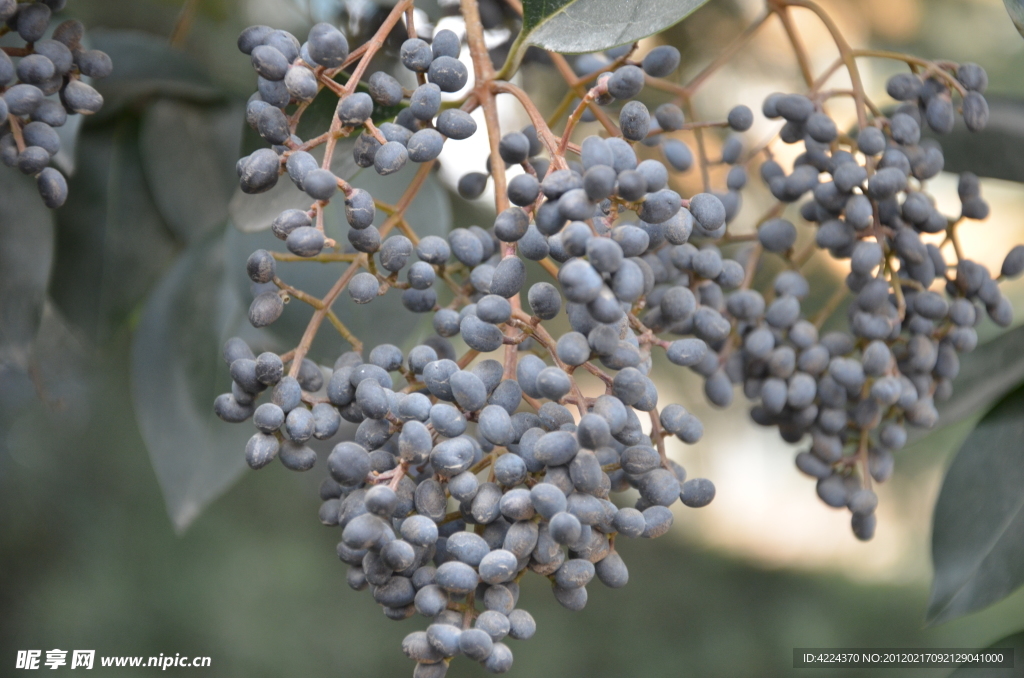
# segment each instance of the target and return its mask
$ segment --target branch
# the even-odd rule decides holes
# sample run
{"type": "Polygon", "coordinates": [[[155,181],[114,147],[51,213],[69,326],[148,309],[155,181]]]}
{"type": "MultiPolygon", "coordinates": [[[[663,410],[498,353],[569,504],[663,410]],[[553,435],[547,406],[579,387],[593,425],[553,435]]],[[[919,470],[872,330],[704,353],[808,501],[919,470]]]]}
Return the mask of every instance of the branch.
{"type": "Polygon", "coordinates": [[[779,18],[782,23],[787,36],[792,46],[800,68],[802,76],[809,88],[815,84],[809,57],[797,31],[792,21],[788,8],[785,4],[779,3],[774,8],[774,12],[779,18]]]}
{"type": "Polygon", "coordinates": [[[557,169],[563,169],[567,168],[564,158],[558,155],[559,139],[555,137],[547,123],[526,92],[517,86],[507,82],[496,81],[491,84],[491,90],[496,93],[507,93],[513,95],[520,103],[530,118],[538,134],[538,138],[552,156],[551,161],[553,166],[557,169]]]}
{"type": "MultiPolygon", "coordinates": [[[[785,6],[795,6],[807,9],[815,13],[828,30],[838,50],[850,77],[855,96],[856,108],[859,128],[863,129],[867,124],[864,99],[865,95],[863,85],[853,51],[832,19],[822,8],[810,0],[769,0],[771,5],[778,7],[782,18],[785,6]]],[[[812,77],[807,79],[809,85],[813,85],[814,79],[812,77]]],[[[798,43],[794,43],[794,48],[797,48],[798,43]]],[[[787,19],[783,18],[784,24],[787,19]]]]}
{"type": "MultiPolygon", "coordinates": [[[[303,361],[324,319],[330,311],[331,306],[360,268],[368,268],[368,254],[358,254],[356,259],[346,270],[322,299],[323,306],[315,311],[306,328],[298,346],[294,349],[294,356],[289,371],[290,376],[296,377],[303,361]]],[[[395,207],[395,213],[388,217],[379,229],[382,238],[399,222],[425,181],[435,161],[429,161],[422,164],[401,198],[395,207]]]]}
{"type": "Polygon", "coordinates": [[[745,29],[743,33],[731,42],[718,56],[687,83],[683,88],[688,95],[692,95],[707,79],[722,67],[730,60],[745,46],[749,43],[766,21],[770,14],[766,12],[759,17],[756,21],[745,29]]]}

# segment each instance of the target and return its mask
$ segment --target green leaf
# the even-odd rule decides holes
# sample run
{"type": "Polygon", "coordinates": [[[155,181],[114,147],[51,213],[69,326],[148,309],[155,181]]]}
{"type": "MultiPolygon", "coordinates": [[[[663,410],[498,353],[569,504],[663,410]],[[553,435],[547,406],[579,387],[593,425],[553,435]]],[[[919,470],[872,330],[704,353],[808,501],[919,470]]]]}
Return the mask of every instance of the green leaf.
{"type": "Polygon", "coordinates": [[[989,120],[984,130],[970,133],[959,118],[953,131],[944,135],[929,134],[942,143],[945,171],[958,173],[969,171],[981,176],[1020,182],[1024,182],[1024,101],[1011,98],[987,95],[990,108],[989,120]]]}
{"type": "Polygon", "coordinates": [[[139,127],[137,120],[126,116],[112,125],[86,127],[79,141],[77,173],[69,180],[69,200],[57,214],[58,236],[56,260],[50,288],[53,299],[64,315],[94,340],[104,340],[129,317],[179,251],[179,246],[161,218],[145,180],[138,141],[139,127]]]}
{"type": "Polygon", "coordinates": [[[948,469],[936,504],[933,517],[932,558],[935,573],[927,614],[929,624],[941,623],[987,606],[1005,597],[1024,582],[1024,417],[1024,387],[1006,397],[989,412],[969,435],[948,469]]]}
{"type": "Polygon", "coordinates": [[[52,409],[76,418],[88,416],[82,411],[89,392],[89,372],[91,358],[95,355],[91,346],[85,343],[50,300],[46,300],[37,334],[32,346],[34,395],[43,401],[52,409]]]}
{"type": "Polygon", "coordinates": [[[1024,381],[1024,325],[1002,334],[998,337],[976,348],[973,352],[960,356],[960,372],[954,382],[953,394],[949,400],[939,404],[940,426],[954,423],[988,406],[1024,381]]]}
{"type": "Polygon", "coordinates": [[[36,334],[42,315],[46,289],[53,260],[54,228],[53,213],[45,207],[31,178],[21,175],[12,169],[3,168],[0,178],[0,364],[9,363],[26,368],[31,343],[36,334]]]}
{"type": "Polygon", "coordinates": [[[237,184],[235,167],[240,147],[242,107],[237,105],[207,106],[203,107],[174,99],[161,99],[150,106],[143,117],[140,138],[140,147],[145,175],[163,219],[181,242],[191,242],[207,233],[212,227],[223,224],[228,215],[228,204],[237,184]]]}
{"type": "Polygon", "coordinates": [[[166,274],[147,301],[133,339],[131,361],[132,399],[136,417],[173,524],[179,532],[184,530],[206,506],[230,486],[245,469],[244,444],[253,432],[251,425],[226,424],[214,415],[212,405],[216,395],[230,390],[230,378],[220,353],[225,338],[239,333],[253,345],[271,346],[245,321],[246,308],[226,276],[223,232],[192,245],[166,274]]]}
{"type": "MultiPolygon", "coordinates": [[[[330,89],[323,86],[320,91],[303,113],[296,128],[296,134],[304,140],[318,136],[329,128],[334,118],[339,99],[337,95],[330,89]]],[[[265,146],[266,142],[260,139],[260,145],[265,146]]]]}
{"type": "Polygon", "coordinates": [[[1019,33],[1024,37],[1024,1],[1020,0],[1004,0],[1004,4],[1010,17],[1019,33]]]}
{"type": "Polygon", "coordinates": [[[223,96],[202,67],[184,52],[170,46],[166,37],[135,30],[110,30],[98,29],[89,31],[91,46],[109,54],[114,65],[111,75],[93,84],[104,97],[104,106],[94,117],[98,119],[107,119],[117,114],[124,107],[144,99],[160,96],[180,98],[196,102],[206,103],[223,100],[223,96]]]}
{"type": "MultiPolygon", "coordinates": [[[[59,419],[62,433],[75,430],[78,424],[88,419],[89,374],[90,358],[95,354],[66,321],[48,299],[42,302],[35,337],[27,347],[21,347],[12,361],[10,352],[0,358],[0,438],[6,438],[25,413],[25,406],[31,403],[42,405],[59,419]]],[[[30,454],[38,454],[34,447],[30,454]]]]}
{"type": "Polygon", "coordinates": [[[527,45],[534,45],[553,51],[565,53],[593,52],[632,42],[659,32],[678,22],[707,2],[707,0],[630,0],[626,2],[619,0],[523,0],[523,28],[509,57],[517,62],[527,45]]]}

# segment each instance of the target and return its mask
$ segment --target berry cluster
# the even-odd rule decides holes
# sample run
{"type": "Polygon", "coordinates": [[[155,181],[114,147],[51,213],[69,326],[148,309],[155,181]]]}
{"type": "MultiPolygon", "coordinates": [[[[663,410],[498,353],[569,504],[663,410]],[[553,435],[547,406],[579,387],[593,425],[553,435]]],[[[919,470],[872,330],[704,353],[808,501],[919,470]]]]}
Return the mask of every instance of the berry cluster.
{"type": "Polygon", "coordinates": [[[112,72],[112,62],[103,51],[83,49],[84,26],[76,20],[65,21],[55,28],[50,39],[44,39],[52,14],[65,8],[66,0],[42,0],[34,2],[20,2],[16,0],[0,0],[0,19],[8,30],[16,32],[27,44],[23,47],[0,47],[0,161],[36,178],[38,190],[47,208],[58,208],[65,202],[68,190],[66,180],[59,170],[49,166],[50,161],[60,150],[60,139],[55,129],[66,124],[69,114],[91,115],[99,111],[103,103],[103,97],[81,78],[104,78],[112,72]]]}
{"type": "MultiPolygon", "coordinates": [[[[454,654],[464,654],[498,673],[509,669],[513,657],[502,638],[529,638],[536,627],[528,612],[515,608],[519,578],[529,569],[553,579],[555,597],[570,610],[584,607],[591,579],[619,588],[629,579],[626,566],[614,549],[614,536],[657,537],[669,530],[675,500],[697,508],[711,502],[715,487],[705,479],[686,479],[685,470],[665,456],[662,434],[644,435],[637,411],[649,413],[656,428],[695,443],[702,434],[701,422],[677,404],[658,410],[649,349],[630,328],[626,310],[654,287],[654,273],[641,256],[651,249],[647,232],[634,225],[611,226],[614,217],[594,214],[598,202],[612,197],[639,210],[653,225],[680,215],[680,196],[666,188],[669,173],[657,160],[639,163],[629,141],[591,137],[584,143],[587,180],[568,166],[548,172],[534,129],[508,134],[498,144],[501,161],[531,168],[508,185],[513,206],[498,215],[492,232],[476,227],[420,239],[384,234],[374,226],[375,199],[322,167],[292,132],[284,107],[313,99],[318,75],[346,64],[348,44],[338,29],[320,23],[302,46],[288,33],[257,26],[244,31],[238,43],[259,73],[259,92],[249,101],[248,121],[273,147],[239,160],[240,185],[247,193],[268,190],[283,172],[315,201],[309,211],[285,210],[271,226],[293,255],[315,259],[330,244],[316,220],[338,189],[344,193],[351,249],[368,255],[366,270],[351,275],[345,289],[361,305],[397,287],[409,312],[432,313],[436,334],[405,354],[393,344],[378,345],[365,363],[359,351],[342,354],[325,380],[322,368],[306,358],[287,376],[281,355],[255,354],[237,338],[224,347],[234,386],[214,403],[216,412],[228,422],[252,419],[258,430],[245,448],[248,465],[259,469],[277,458],[290,470],[308,470],[318,458],[307,441],[334,437],[343,419],[358,424],[353,441],[336,444],[328,459],[320,519],[343,528],[338,554],[350,566],[349,583],[358,590],[370,585],[389,618],[403,619],[419,611],[435,623],[405,639],[404,650],[419,663],[416,675],[436,675],[454,654]],[[530,315],[518,303],[527,273],[522,259],[503,250],[517,240],[526,259],[568,261],[558,274],[559,286],[538,282],[527,293],[530,315]],[[607,381],[607,394],[586,399],[571,375],[584,366],[607,381]],[[540,323],[561,313],[564,298],[575,331],[554,340],[540,323]],[[619,508],[607,498],[632,486],[641,492],[636,507],[619,508]],[[442,309],[433,285],[440,280],[450,283],[455,300],[442,309]],[[509,346],[505,361],[468,359],[509,346]],[[454,339],[460,336],[471,352],[458,361],[454,339]],[[589,362],[593,358],[617,373],[612,378],[589,362]],[[568,218],[593,220],[602,237],[594,237],[588,224],[568,218]],[[269,389],[269,403],[257,401],[269,389]],[[566,405],[577,406],[578,421],[566,405]]],[[[411,161],[432,162],[447,138],[468,139],[478,127],[467,112],[441,108],[441,91],[458,91],[469,75],[457,57],[462,45],[453,32],[441,30],[430,44],[412,37],[401,45],[401,64],[428,80],[408,94],[391,75],[377,71],[368,78],[369,91],[340,97],[335,122],[339,136],[363,128],[354,149],[355,162],[387,176],[411,161]],[[394,122],[372,123],[373,107],[407,104],[394,122]]],[[[273,254],[259,249],[248,259],[248,274],[260,286],[248,316],[256,328],[276,321],[284,308],[273,254]]],[[[683,362],[707,353],[703,342],[686,338],[669,346],[670,357],[683,362]]],[[[680,218],[664,225],[675,242],[685,242],[691,226],[680,218]]],[[[633,102],[638,136],[646,136],[650,116],[642,103],[633,102]]],[[[630,97],[642,87],[643,71],[628,65],[630,97]]],[[[680,57],[674,48],[666,48],[673,69],[680,57]]],[[[607,82],[624,97],[619,75],[607,82]]]]}
{"type": "MultiPolygon", "coordinates": [[[[796,466],[818,480],[818,493],[829,506],[850,508],[855,536],[869,540],[875,531],[875,482],[887,479],[907,425],[932,426],[937,418],[934,402],[948,396],[960,353],[974,348],[980,303],[996,323],[1009,324],[1011,307],[986,269],[962,256],[956,233],[962,221],[987,216],[975,176],[961,177],[962,214],[952,219],[937,212],[923,185],[944,166],[939,144],[921,138],[921,124],[948,133],[955,119],[954,90],[969,130],[986,124],[985,73],[978,65],[928,65],[892,78],[888,91],[904,104],[888,118],[855,89],[860,124],[854,137],[842,133],[825,108],[834,91],[769,96],[761,110],[768,119],[785,119],[778,137],[806,149],[788,169],[773,159],[769,146],[745,150],[741,135],[755,123],[752,109],[739,104],[721,122],[686,121],[684,98],[650,109],[637,98],[648,86],[679,92],[667,79],[680,64],[679,50],[664,45],[633,61],[634,46],[576,60],[578,100],[558,138],[522,89],[496,78],[483,42],[478,5],[461,2],[478,81],[461,102],[441,100],[469,82],[458,35],[440,29],[429,43],[415,34],[409,0],[396,6],[375,36],[351,53],[344,33],[329,24],[316,24],[303,45],[288,32],[257,25],[243,31],[238,44],[258,72],[258,91],[248,102],[247,121],[270,145],[238,161],[239,184],[248,194],[269,190],[283,173],[312,200],[308,210],[286,209],[271,224],[290,252],[254,251],[246,264],[255,291],[248,318],[256,328],[274,323],[291,297],[316,309],[300,345],[285,354],[255,353],[238,338],[224,346],[233,388],[214,402],[220,418],[257,426],[244,452],[250,467],[262,468],[276,459],[301,472],[317,464],[311,441],[336,437],[343,420],[357,425],[353,439],[336,444],[327,459],[320,520],[342,529],[338,551],[353,589],[369,588],[390,619],[422,614],[433,621],[402,644],[419,677],[443,676],[452,657],[462,653],[494,672],[508,671],[513,660],[504,638],[526,639],[536,630],[531,614],[517,607],[519,580],[529,570],[550,578],[556,599],[569,610],[582,609],[593,577],[610,587],[624,586],[629,572],[614,547],[617,537],[660,537],[672,523],[671,505],[706,506],[716,493],[708,479],[691,479],[665,454],[665,437],[696,443],[704,432],[700,421],[680,405],[661,403],[651,372],[655,353],[704,377],[707,400],[724,408],[741,384],[759,424],[777,426],[787,442],[812,441],[796,466]],[[484,107],[491,153],[484,172],[468,172],[457,182],[460,195],[474,200],[492,183],[498,212],[491,228],[456,228],[445,237],[418,237],[401,217],[448,139],[466,139],[478,131],[470,111],[484,107]],[[434,333],[407,351],[382,343],[368,352],[329,309],[344,290],[360,305],[397,290],[409,312],[432,315],[434,333]],[[802,316],[809,285],[799,268],[818,249],[850,262],[849,332],[818,333],[832,303],[811,320],[802,316]],[[354,162],[388,176],[412,161],[420,166],[400,203],[381,210],[377,199],[330,171],[337,139],[354,135],[354,162]],[[276,276],[280,259],[348,263],[324,299],[314,299],[276,276]],[[759,160],[761,176],[778,203],[750,235],[731,232],[752,163],[759,160]],[[305,141],[294,133],[305,108],[326,88],[339,98],[329,131],[305,141]],[[307,358],[310,342],[326,318],[352,347],[328,368],[307,358]],[[408,37],[397,51],[405,83],[381,70],[366,76],[370,60],[405,17],[408,37]],[[685,199],[672,189],[672,174],[691,170],[696,156],[676,133],[695,132],[705,190],[685,199]],[[502,135],[497,128],[494,94],[515,95],[534,124],[502,135]],[[323,233],[324,208],[341,192],[349,244],[337,244],[323,233]],[[788,267],[764,294],[751,287],[763,252],[783,257],[788,267]],[[817,229],[811,247],[797,254],[798,229],[783,213],[809,194],[798,213],[817,229]],[[728,129],[719,161],[708,161],[702,135],[728,129]],[[570,141],[577,122],[598,121],[608,133],[570,141]],[[956,262],[920,236],[938,232],[953,245],[956,262]],[[527,287],[527,262],[535,262],[553,278],[527,287]],[[723,191],[712,190],[708,165],[728,166],[723,191]],[[610,494],[636,489],[635,506],[619,508],[610,494]],[[546,324],[564,315],[572,330],[555,338],[546,324]]],[[[1024,270],[1024,246],[1008,255],[1002,277],[1024,270]]]]}
{"type": "MultiPolygon", "coordinates": [[[[870,539],[875,532],[877,498],[869,482],[885,482],[893,472],[893,452],[902,448],[907,440],[906,424],[929,429],[939,420],[935,402],[949,398],[959,367],[958,354],[971,351],[977,344],[976,324],[982,319],[978,302],[996,324],[1005,327],[1012,322],[1012,308],[985,267],[962,256],[955,229],[965,220],[982,220],[989,214],[974,174],[960,176],[961,214],[951,218],[938,212],[924,185],[944,168],[941,146],[932,139],[922,139],[922,124],[939,134],[951,132],[956,117],[950,88],[961,95],[961,114],[969,131],[981,130],[987,122],[988,106],[982,94],[988,81],[984,70],[972,63],[928,74],[900,73],[887,81],[888,94],[902,103],[891,116],[874,115],[853,139],[841,134],[815,99],[795,94],[772,94],[761,106],[765,117],[786,120],[779,134],[783,143],[803,143],[804,149],[789,173],[772,159],[761,164],[761,176],[780,205],[810,197],[799,209],[804,220],[817,225],[814,244],[837,259],[849,260],[850,272],[844,283],[854,298],[848,309],[849,332],[832,332],[819,337],[816,326],[801,319],[801,300],[810,292],[806,279],[791,270],[777,276],[771,302],[752,289],[731,296],[725,304],[736,323],[735,340],[722,345],[717,362],[703,365],[709,399],[719,405],[729,404],[732,384],[742,384],[746,396],[756,402],[750,414],[759,425],[778,426],[783,439],[796,443],[811,435],[810,449],[797,455],[796,467],[817,480],[817,494],[826,505],[852,511],[852,529],[859,539],[870,539]],[[920,237],[926,234],[944,234],[954,247],[955,261],[950,265],[939,246],[920,237]]],[[[790,221],[773,216],[760,224],[757,235],[762,249],[785,256],[796,243],[797,229],[790,221]]],[[[1006,258],[1001,277],[1018,276],[1024,269],[1024,247],[1018,246],[1006,258]]]]}
{"type": "MultiPolygon", "coordinates": [[[[512,655],[502,638],[528,639],[535,631],[534,619],[517,605],[520,578],[528,569],[552,579],[554,597],[569,610],[581,610],[587,602],[587,584],[594,578],[615,589],[628,583],[628,569],[615,549],[615,536],[655,538],[666,533],[674,519],[668,507],[678,499],[692,507],[706,506],[714,496],[714,486],[705,479],[687,479],[682,467],[661,455],[622,396],[653,391],[652,382],[637,370],[619,372],[614,394],[601,396],[579,420],[557,400],[570,389],[567,373],[529,353],[520,359],[515,378],[503,378],[503,365],[490,359],[461,370],[449,342],[437,336],[404,354],[393,344],[375,346],[365,363],[356,351],[340,355],[326,383],[321,368],[306,358],[296,378],[285,374],[281,356],[267,352],[256,356],[241,339],[230,339],[223,351],[233,379],[233,392],[219,396],[214,408],[223,419],[236,422],[251,418],[258,429],[245,448],[248,465],[258,469],[278,458],[289,470],[306,471],[318,460],[308,442],[333,438],[343,420],[359,423],[352,441],[336,444],[326,461],[330,476],[321,484],[320,520],[326,525],[343,527],[337,555],[349,566],[348,583],[359,591],[368,586],[388,617],[399,621],[418,613],[434,620],[425,632],[410,633],[402,647],[419,665],[416,675],[434,675],[431,665],[462,653],[498,673],[510,668],[512,655]],[[608,495],[633,486],[641,493],[636,506],[618,508],[608,495]],[[518,412],[525,391],[548,400],[534,412],[518,412]],[[391,374],[404,376],[409,386],[397,391],[391,374]],[[270,399],[257,405],[260,393],[269,390],[270,399]]],[[[701,423],[676,404],[662,410],[659,423],[691,442],[701,437],[701,423]]],[[[509,305],[506,299],[490,295],[477,304],[481,307],[509,305]]]]}
{"type": "MultiPolygon", "coordinates": [[[[282,162],[291,180],[310,197],[326,204],[340,187],[344,192],[349,224],[360,233],[350,237],[356,250],[374,253],[381,241],[372,225],[375,211],[371,195],[350,187],[318,163],[292,131],[285,110],[289,105],[312,102],[322,86],[317,76],[343,67],[350,52],[346,38],[337,28],[322,22],[311,29],[307,42],[301,45],[290,33],[264,26],[249,27],[239,38],[239,50],[250,55],[258,77],[258,91],[250,99],[247,109],[247,122],[275,148],[260,150],[238,162],[241,189],[256,194],[275,186],[282,162]]],[[[356,140],[354,158],[359,167],[372,167],[381,175],[394,174],[408,162],[423,163],[436,159],[447,139],[464,140],[476,132],[477,125],[470,115],[459,109],[441,110],[441,93],[461,90],[468,81],[468,69],[458,59],[461,41],[451,30],[441,30],[430,44],[418,38],[410,38],[401,45],[400,62],[424,82],[411,92],[406,91],[396,78],[383,71],[374,72],[366,81],[367,91],[353,92],[340,98],[336,112],[340,135],[347,136],[359,127],[364,130],[356,140]],[[371,120],[375,107],[392,107],[403,105],[400,115],[376,128],[371,120]]],[[[313,256],[323,250],[324,242],[309,230],[292,231],[310,226],[294,213],[280,215],[275,233],[287,239],[289,250],[301,256],[313,256]]]]}

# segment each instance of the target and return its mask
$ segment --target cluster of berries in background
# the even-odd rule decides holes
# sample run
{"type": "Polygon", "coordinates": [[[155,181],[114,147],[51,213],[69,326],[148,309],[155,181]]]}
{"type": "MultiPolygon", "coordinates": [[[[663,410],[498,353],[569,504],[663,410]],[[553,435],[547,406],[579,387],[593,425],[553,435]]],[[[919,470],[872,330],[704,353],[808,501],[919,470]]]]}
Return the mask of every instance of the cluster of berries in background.
{"type": "Polygon", "coordinates": [[[62,148],[57,129],[67,124],[69,114],[91,115],[99,111],[104,99],[86,80],[106,77],[112,72],[112,64],[108,55],[99,50],[86,49],[83,45],[84,26],[76,20],[65,21],[54,28],[50,37],[45,39],[53,13],[63,10],[67,0],[42,0],[34,2],[19,2],[15,0],[0,0],[0,25],[8,32],[16,33],[26,44],[22,47],[0,47],[0,162],[36,178],[38,190],[46,207],[57,208],[64,204],[68,191],[65,176],[49,164],[62,148]]]}
{"type": "MultiPolygon", "coordinates": [[[[804,144],[790,172],[770,158],[760,165],[761,178],[781,205],[812,197],[800,205],[800,217],[816,226],[814,245],[850,263],[845,284],[854,299],[847,309],[849,331],[818,334],[817,327],[802,318],[801,301],[810,292],[808,282],[795,271],[784,271],[775,280],[770,301],[754,290],[744,290],[723,301],[737,333],[718,350],[718,360],[702,365],[708,400],[723,407],[731,401],[733,384],[742,385],[745,395],[756,403],[750,414],[759,425],[777,426],[786,442],[810,441],[810,449],[797,455],[797,468],[817,480],[817,494],[828,506],[851,509],[853,533],[863,540],[874,536],[877,499],[870,482],[884,482],[893,474],[893,454],[907,443],[907,425],[931,429],[938,421],[936,403],[949,398],[959,369],[959,355],[977,346],[976,326],[985,314],[1004,328],[1012,322],[1012,306],[999,290],[998,279],[1019,276],[1024,268],[1024,246],[1013,248],[995,278],[985,267],[962,256],[955,228],[989,216],[976,176],[966,173],[959,178],[960,214],[942,215],[923,186],[943,169],[942,148],[934,139],[922,139],[922,125],[939,134],[952,132],[956,114],[951,88],[961,97],[960,112],[969,131],[981,130],[988,120],[988,106],[982,94],[988,81],[983,68],[967,63],[926,77],[913,73],[896,74],[887,83],[888,94],[902,103],[887,120],[878,114],[852,138],[846,137],[810,97],[774,93],[763,102],[762,111],[767,118],[785,120],[779,138],[786,144],[804,144]],[[922,234],[946,234],[957,258],[950,262],[937,245],[920,239],[922,234]]],[[[762,250],[788,256],[797,241],[797,227],[787,219],[772,217],[760,223],[757,234],[762,250]]]]}
{"type": "MultiPolygon", "coordinates": [[[[368,68],[380,37],[354,50],[336,27],[318,23],[305,41],[266,26],[248,27],[237,42],[258,75],[258,90],[248,102],[247,122],[270,145],[237,161],[240,186],[247,194],[268,191],[284,175],[310,199],[310,208],[283,210],[271,226],[289,252],[254,251],[246,264],[255,291],[248,318],[255,328],[272,324],[296,291],[276,275],[278,259],[345,262],[338,282],[315,309],[312,334],[342,292],[361,305],[397,293],[409,313],[430,315],[434,332],[405,351],[390,342],[364,350],[357,340],[329,366],[308,359],[309,337],[287,354],[256,353],[239,338],[224,346],[233,386],[213,406],[223,420],[256,425],[244,455],[255,470],[275,461],[300,472],[317,466],[313,440],[337,442],[326,457],[319,520],[341,532],[338,551],[353,589],[368,588],[391,620],[423,615],[430,625],[407,636],[402,646],[421,678],[442,676],[460,653],[498,674],[512,667],[507,640],[533,636],[536,622],[518,605],[519,579],[529,571],[550,578],[554,597],[570,611],[584,608],[593,578],[614,589],[627,584],[628,570],[615,548],[618,537],[658,537],[670,529],[675,502],[702,508],[716,495],[711,481],[692,477],[666,455],[666,437],[693,444],[704,434],[701,421],[679,404],[662,402],[651,372],[657,358],[703,376],[707,401],[726,408],[738,385],[752,403],[752,420],[805,447],[795,458],[798,469],[817,480],[817,494],[829,506],[849,509],[855,537],[868,541],[876,530],[874,483],[888,480],[909,426],[929,428],[937,422],[936,402],[949,397],[961,354],[974,349],[983,316],[1007,327],[1012,311],[997,282],[1024,272],[1024,245],[1013,249],[996,275],[962,255],[956,231],[989,214],[976,176],[960,176],[961,214],[943,215],[923,188],[944,168],[941,146],[921,132],[949,133],[959,115],[972,132],[987,123],[986,72],[975,64],[932,66],[893,76],[886,89],[901,105],[888,116],[858,99],[859,126],[847,135],[825,111],[831,93],[771,94],[760,108],[766,119],[783,121],[777,139],[803,148],[788,168],[774,159],[768,145],[745,149],[742,134],[756,122],[751,108],[737,104],[722,122],[687,121],[679,101],[650,109],[636,97],[677,70],[679,50],[661,45],[635,61],[634,46],[577,58],[575,68],[588,87],[558,138],[538,115],[521,131],[489,130],[492,152],[484,172],[466,172],[457,183],[460,196],[475,200],[492,184],[499,209],[491,227],[454,228],[446,237],[394,233],[402,214],[379,215],[375,198],[330,170],[337,139],[353,137],[353,162],[386,177],[411,162],[420,165],[412,191],[446,144],[479,133],[471,112],[485,97],[474,90],[462,102],[443,99],[469,83],[458,34],[440,29],[427,41],[410,26],[398,52],[403,78],[368,68]],[[803,312],[811,287],[799,268],[818,249],[848,263],[848,330],[820,332],[823,319],[803,312]],[[777,204],[749,234],[732,232],[753,163],[777,204]],[[327,87],[339,98],[329,129],[308,140],[295,135],[302,112],[327,87]],[[695,164],[728,166],[724,186],[684,197],[670,187],[695,164]],[[672,134],[682,129],[728,133],[714,162],[672,134]],[[322,215],[332,201],[344,201],[347,244],[326,237],[322,215]],[[786,267],[761,292],[752,287],[761,258],[776,256],[786,267]],[[800,229],[783,213],[793,203],[813,236],[809,251],[796,252],[800,229]],[[606,132],[570,141],[576,123],[600,121],[606,132]],[[551,280],[527,284],[527,262],[536,262],[551,280]],[[636,490],[634,505],[611,497],[636,490]],[[503,168],[524,169],[506,183],[503,168]],[[926,236],[945,234],[944,250],[926,236]]],[[[400,30],[407,6],[399,4],[377,34],[400,30]]],[[[497,91],[519,95],[514,85],[492,82],[497,91]]]]}

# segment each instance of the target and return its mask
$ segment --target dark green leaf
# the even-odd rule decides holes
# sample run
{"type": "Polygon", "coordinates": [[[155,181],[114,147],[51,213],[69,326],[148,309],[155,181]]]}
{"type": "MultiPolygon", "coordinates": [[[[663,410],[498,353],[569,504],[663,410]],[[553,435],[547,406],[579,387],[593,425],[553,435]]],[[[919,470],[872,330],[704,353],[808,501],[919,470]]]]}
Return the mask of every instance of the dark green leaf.
{"type": "Polygon", "coordinates": [[[255,346],[262,340],[245,320],[245,307],[226,277],[224,239],[221,233],[192,245],[166,274],[147,301],[134,337],[131,356],[133,405],[169,514],[176,529],[182,532],[206,505],[232,484],[245,469],[244,444],[253,431],[251,425],[228,424],[218,419],[211,408],[216,395],[230,390],[230,379],[220,351],[225,338],[247,330],[242,336],[255,346]]]}
{"type": "Polygon", "coordinates": [[[1006,397],[984,417],[969,435],[947,471],[933,515],[932,557],[935,574],[926,619],[932,624],[941,623],[987,606],[1005,597],[1024,582],[1024,431],[1024,387],[1006,397]]]}
{"type": "Polygon", "coordinates": [[[35,395],[53,410],[79,417],[85,417],[84,408],[89,389],[89,375],[90,361],[93,355],[91,348],[65,319],[51,301],[47,300],[44,304],[39,330],[32,346],[32,377],[35,395]]]}
{"type": "Polygon", "coordinates": [[[32,179],[19,174],[14,169],[4,168],[0,170],[0,364],[11,363],[24,368],[27,364],[29,348],[38,328],[43,309],[45,293],[53,259],[54,230],[53,225],[53,213],[43,204],[32,179]]]}
{"type": "MultiPolygon", "coordinates": [[[[43,300],[36,336],[27,348],[11,358],[11,354],[0,360],[0,440],[9,441],[12,427],[16,427],[33,403],[56,415],[61,427],[72,430],[89,416],[89,365],[92,352],[49,300],[43,300]]],[[[34,446],[27,451],[33,462],[38,460],[38,449],[34,446]]]]}
{"type": "Polygon", "coordinates": [[[114,66],[111,75],[95,83],[95,87],[104,97],[104,108],[94,117],[107,119],[117,113],[121,108],[142,99],[158,96],[181,98],[204,103],[221,100],[222,95],[201,66],[185,53],[170,46],[166,37],[135,30],[108,30],[98,29],[89,31],[91,46],[109,54],[114,66]]]}
{"type": "MultiPolygon", "coordinates": [[[[327,87],[323,87],[303,113],[295,133],[303,139],[309,139],[324,133],[330,126],[334,116],[338,102],[338,96],[327,87]]],[[[265,146],[266,142],[261,140],[261,146],[265,146]]]]}
{"type": "Polygon", "coordinates": [[[567,53],[593,52],[632,42],[659,32],[681,20],[707,2],[707,0],[634,0],[626,3],[616,0],[523,0],[523,30],[516,43],[520,51],[528,45],[535,45],[553,51],[567,53]]]}
{"type": "Polygon", "coordinates": [[[210,228],[223,223],[228,214],[228,204],[237,183],[235,168],[240,146],[242,109],[232,105],[204,107],[172,99],[161,99],[149,107],[143,119],[140,138],[141,152],[146,177],[156,203],[166,223],[182,242],[191,242],[205,234],[210,228]]]}
{"type": "Polygon", "coordinates": [[[79,141],[78,170],[69,182],[69,200],[58,213],[58,246],[50,295],[67,318],[85,331],[88,337],[102,340],[108,338],[116,326],[127,319],[162,273],[171,263],[179,247],[160,217],[145,180],[138,142],[139,124],[133,118],[124,118],[115,124],[85,129],[79,141]]]}
{"type": "Polygon", "coordinates": [[[979,132],[969,132],[959,117],[954,131],[945,135],[932,135],[941,142],[945,160],[944,171],[957,173],[969,171],[981,176],[1020,182],[1024,182],[1024,102],[1016,99],[988,95],[990,115],[986,128],[979,132]]]}

